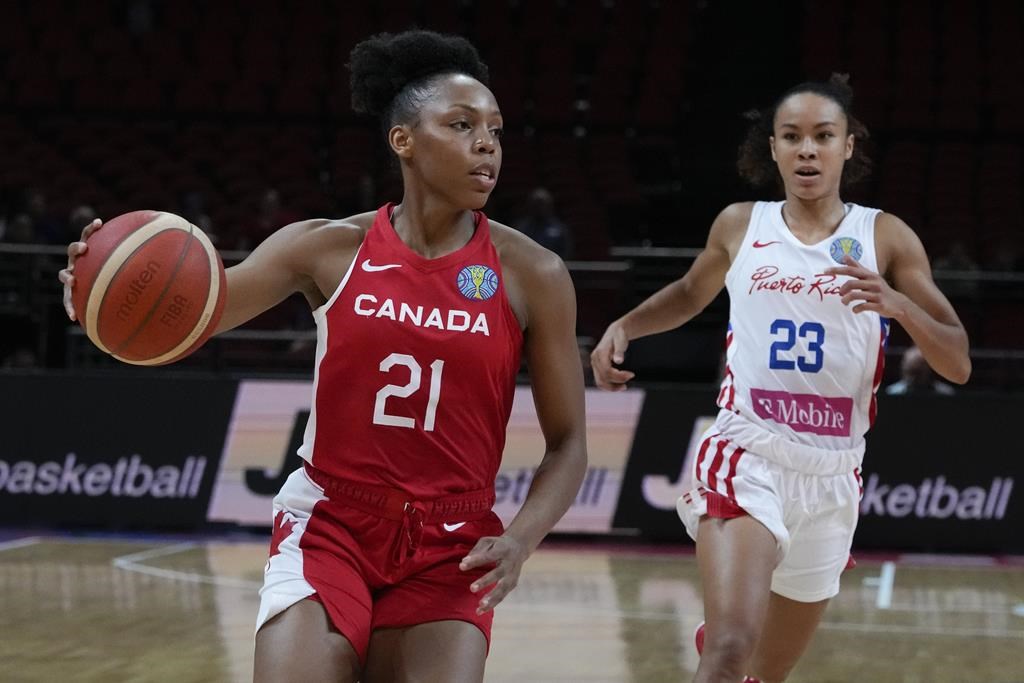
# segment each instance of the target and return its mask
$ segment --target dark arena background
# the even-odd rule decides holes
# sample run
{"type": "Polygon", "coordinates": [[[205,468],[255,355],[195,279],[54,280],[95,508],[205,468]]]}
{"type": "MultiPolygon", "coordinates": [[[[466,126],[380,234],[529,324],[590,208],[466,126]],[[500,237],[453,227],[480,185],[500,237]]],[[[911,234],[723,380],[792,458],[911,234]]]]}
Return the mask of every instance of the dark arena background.
{"type": "MultiPolygon", "coordinates": [[[[895,213],[919,233],[939,284],[970,333],[973,374],[967,385],[900,394],[887,389],[899,381],[910,338],[894,324],[862,474],[864,489],[852,568],[791,682],[1024,683],[1024,461],[1018,429],[1024,407],[1024,6],[1011,0],[656,1],[650,0],[403,0],[372,2],[236,0],[3,0],[0,7],[0,609],[0,681],[251,681],[252,634],[271,522],[271,499],[293,468],[309,412],[316,335],[306,301],[297,295],[243,327],[216,337],[188,359],[162,369],[126,366],[100,352],[63,313],[57,271],[66,264],[66,246],[92,218],[151,208],[180,214],[208,233],[230,266],[273,231],[300,218],[346,216],[401,199],[401,184],[376,125],[352,113],[346,64],[352,45],[373,33],[418,27],[466,35],[486,60],[505,124],[504,163],[487,215],[527,232],[547,204],[546,226],[533,236],[564,256],[577,290],[580,358],[586,369],[590,466],[575,504],[524,568],[519,587],[497,610],[486,681],[688,681],[699,661],[690,635],[704,613],[693,548],[674,510],[697,438],[713,418],[729,310],[724,292],[702,315],[679,330],[633,343],[626,363],[638,379],[626,393],[603,393],[593,387],[588,355],[607,324],[685,271],[702,248],[715,214],[730,202],[766,198],[738,179],[735,162],[746,124],[741,115],[800,81],[847,72],[856,94],[854,113],[869,127],[873,174],[844,199],[895,213]]],[[[524,371],[513,405],[495,510],[508,521],[522,502],[544,448],[524,371]]]]}

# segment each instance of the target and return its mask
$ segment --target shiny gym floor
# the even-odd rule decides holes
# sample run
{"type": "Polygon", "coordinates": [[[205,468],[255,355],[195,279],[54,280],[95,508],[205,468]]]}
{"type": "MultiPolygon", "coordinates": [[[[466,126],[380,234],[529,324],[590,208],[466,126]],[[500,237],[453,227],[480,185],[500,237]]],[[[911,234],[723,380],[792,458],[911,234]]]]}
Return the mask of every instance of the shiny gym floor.
{"type": "MultiPolygon", "coordinates": [[[[213,682],[251,680],[253,623],[267,542],[252,536],[230,538],[31,536],[8,532],[0,537],[0,681],[213,682]]],[[[684,549],[555,543],[544,545],[527,564],[518,589],[498,608],[486,677],[488,683],[561,682],[653,683],[689,681],[698,662],[691,635],[703,612],[694,555],[684,549]]],[[[859,566],[845,575],[843,590],[831,605],[815,641],[789,680],[795,683],[1024,683],[1024,558],[894,556],[890,558],[860,558],[859,566]]]]}

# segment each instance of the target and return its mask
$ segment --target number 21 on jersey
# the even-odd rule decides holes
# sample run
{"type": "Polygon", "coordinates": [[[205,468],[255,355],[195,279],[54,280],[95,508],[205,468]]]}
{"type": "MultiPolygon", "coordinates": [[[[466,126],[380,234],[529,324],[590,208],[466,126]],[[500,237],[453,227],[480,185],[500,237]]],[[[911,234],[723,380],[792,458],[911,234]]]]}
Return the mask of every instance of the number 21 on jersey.
{"type": "Polygon", "coordinates": [[[823,368],[823,353],[822,346],[825,340],[825,330],[822,324],[815,322],[804,322],[798,326],[794,321],[786,319],[776,319],[771,323],[770,332],[775,341],[770,346],[769,368],[776,370],[792,370],[798,368],[803,372],[816,373],[823,368]],[[795,355],[791,352],[798,338],[806,340],[807,353],[795,355]]]}
{"type": "MultiPolygon", "coordinates": [[[[410,372],[409,382],[403,386],[387,384],[376,393],[376,397],[372,422],[375,424],[413,429],[416,427],[416,420],[411,417],[394,415],[386,413],[386,404],[389,397],[407,398],[420,389],[422,372],[421,366],[414,357],[406,354],[392,353],[380,363],[379,370],[383,373],[388,373],[395,365],[406,366],[410,372]]],[[[423,430],[429,432],[434,430],[438,401],[439,402],[444,361],[439,359],[433,361],[429,366],[430,374],[428,404],[423,420],[423,430]]]]}

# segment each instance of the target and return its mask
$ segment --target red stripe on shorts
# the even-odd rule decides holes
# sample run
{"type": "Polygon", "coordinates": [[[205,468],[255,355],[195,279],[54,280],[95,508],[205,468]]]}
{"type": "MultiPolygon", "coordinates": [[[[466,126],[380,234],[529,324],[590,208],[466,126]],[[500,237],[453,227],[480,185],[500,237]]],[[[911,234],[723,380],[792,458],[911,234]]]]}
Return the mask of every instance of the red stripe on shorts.
{"type": "Polygon", "coordinates": [[[718,434],[714,434],[705,439],[702,443],[698,455],[696,465],[696,478],[700,481],[701,474],[701,470],[706,454],[711,442],[718,434]]]}
{"type": "Polygon", "coordinates": [[[714,491],[718,490],[717,475],[717,471],[719,470],[724,459],[724,450],[730,441],[720,439],[716,453],[708,472],[708,484],[710,489],[714,491]]]}
{"type": "Polygon", "coordinates": [[[737,446],[729,460],[729,471],[725,481],[727,491],[727,495],[731,500],[735,501],[735,493],[733,485],[733,479],[736,473],[739,460],[746,449],[737,446]]]}

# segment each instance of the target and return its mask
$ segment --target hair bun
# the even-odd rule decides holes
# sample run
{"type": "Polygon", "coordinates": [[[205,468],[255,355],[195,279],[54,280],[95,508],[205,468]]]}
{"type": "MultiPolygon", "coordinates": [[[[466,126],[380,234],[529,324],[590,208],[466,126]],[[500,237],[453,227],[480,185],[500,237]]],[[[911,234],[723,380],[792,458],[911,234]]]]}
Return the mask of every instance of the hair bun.
{"type": "Polygon", "coordinates": [[[481,61],[478,52],[469,41],[462,37],[421,30],[412,30],[396,34],[380,33],[357,44],[350,55],[352,106],[355,111],[378,117],[384,115],[395,98],[407,85],[436,74],[452,72],[466,74],[487,85],[488,69],[481,61]]]}

